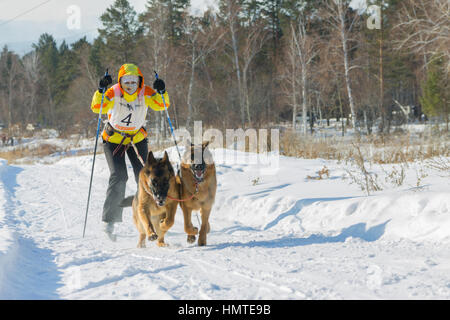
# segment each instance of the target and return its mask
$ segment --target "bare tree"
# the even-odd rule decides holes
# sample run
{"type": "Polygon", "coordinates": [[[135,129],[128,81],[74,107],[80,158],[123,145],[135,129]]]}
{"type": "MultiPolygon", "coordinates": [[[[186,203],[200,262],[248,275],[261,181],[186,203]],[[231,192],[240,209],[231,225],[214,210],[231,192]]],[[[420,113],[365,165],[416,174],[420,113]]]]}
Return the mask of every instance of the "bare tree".
{"type": "Polygon", "coordinates": [[[189,63],[190,71],[190,76],[187,95],[188,116],[186,122],[186,127],[190,128],[192,124],[192,118],[196,111],[192,103],[192,96],[195,79],[196,66],[215,50],[217,46],[221,41],[225,33],[223,32],[216,33],[217,28],[214,21],[210,21],[209,25],[202,25],[199,20],[193,17],[187,17],[184,29],[184,32],[186,36],[186,43],[189,49],[190,55],[189,63]]]}
{"type": "Polygon", "coordinates": [[[36,109],[38,100],[38,96],[40,75],[40,71],[39,56],[36,50],[34,50],[23,58],[24,71],[25,75],[29,88],[28,92],[27,97],[28,102],[24,106],[27,110],[25,117],[26,123],[30,123],[35,119],[36,113],[36,109]]]}
{"type": "Polygon", "coordinates": [[[328,118],[333,114],[340,119],[341,123],[342,136],[344,136],[346,129],[345,116],[342,100],[342,85],[343,77],[341,55],[338,49],[340,41],[338,38],[324,38],[319,40],[317,45],[318,49],[318,54],[320,59],[320,63],[316,65],[315,72],[311,74],[313,80],[321,94],[322,99],[325,103],[324,108],[328,118]]]}
{"type": "Polygon", "coordinates": [[[396,41],[396,49],[406,48],[411,50],[416,53],[420,53],[424,54],[426,63],[429,63],[431,57],[435,59],[443,58],[446,63],[446,73],[450,73],[450,0],[407,0],[402,3],[402,9],[398,14],[399,23],[395,27],[395,29],[402,31],[403,37],[396,41]]]}
{"type": "Polygon", "coordinates": [[[7,122],[9,129],[13,124],[13,113],[15,100],[16,96],[16,92],[22,71],[20,59],[18,55],[11,51],[5,46],[1,54],[0,61],[0,69],[2,76],[2,82],[3,96],[6,97],[6,114],[7,122]]]}
{"type": "Polygon", "coordinates": [[[233,54],[232,59],[235,70],[238,89],[238,101],[239,105],[241,122],[244,127],[245,121],[245,107],[244,102],[242,96],[242,84],[241,69],[239,59],[238,27],[239,25],[239,14],[241,10],[239,3],[235,0],[226,0],[223,2],[225,7],[224,12],[224,19],[229,29],[229,34],[231,39],[230,43],[232,50],[233,54]]]}
{"type": "MultiPolygon", "coordinates": [[[[173,61],[170,48],[169,46],[168,35],[165,28],[168,17],[168,9],[161,0],[155,1],[151,7],[147,6],[146,12],[139,17],[144,26],[144,36],[139,45],[141,49],[141,57],[138,59],[143,62],[140,64],[142,71],[146,74],[152,75],[153,71],[157,71],[160,75],[167,75],[170,65],[173,61]]],[[[158,133],[157,138],[157,144],[160,145],[160,138],[166,136],[166,130],[165,117],[163,113],[159,112],[154,115],[154,124],[158,133]]],[[[174,105],[173,102],[174,98],[172,95],[171,104],[174,105]]],[[[166,79],[168,84],[171,79],[166,79]]]]}
{"type": "Polygon", "coordinates": [[[247,123],[251,124],[250,103],[250,96],[248,83],[249,79],[248,80],[249,69],[251,64],[255,57],[261,50],[268,38],[268,34],[266,30],[259,24],[255,24],[248,27],[247,32],[247,36],[242,47],[242,91],[244,98],[244,102],[247,119],[247,123]]]}
{"type": "Polygon", "coordinates": [[[300,15],[296,29],[291,23],[292,40],[295,45],[296,54],[301,67],[300,69],[301,79],[302,101],[302,122],[303,120],[302,129],[304,135],[307,131],[307,125],[306,121],[307,115],[307,102],[308,98],[307,96],[309,71],[309,67],[313,60],[317,54],[316,48],[314,42],[314,38],[307,33],[306,26],[306,22],[304,17],[300,15]]]}
{"type": "Polygon", "coordinates": [[[344,66],[344,75],[347,92],[350,107],[352,127],[356,130],[356,109],[352,89],[350,71],[357,66],[351,64],[349,52],[350,50],[349,46],[350,36],[354,26],[359,19],[359,14],[354,14],[350,17],[351,8],[350,6],[351,0],[322,0],[326,11],[325,14],[325,18],[333,30],[339,35],[342,49],[342,55],[344,66]]]}
{"type": "Polygon", "coordinates": [[[296,130],[296,120],[298,105],[298,94],[297,90],[298,80],[298,60],[296,47],[294,39],[295,35],[294,32],[291,32],[289,40],[284,51],[285,53],[284,58],[287,62],[282,64],[282,69],[281,76],[283,81],[281,81],[281,85],[286,97],[290,100],[290,104],[292,105],[292,126],[293,130],[296,130]]]}

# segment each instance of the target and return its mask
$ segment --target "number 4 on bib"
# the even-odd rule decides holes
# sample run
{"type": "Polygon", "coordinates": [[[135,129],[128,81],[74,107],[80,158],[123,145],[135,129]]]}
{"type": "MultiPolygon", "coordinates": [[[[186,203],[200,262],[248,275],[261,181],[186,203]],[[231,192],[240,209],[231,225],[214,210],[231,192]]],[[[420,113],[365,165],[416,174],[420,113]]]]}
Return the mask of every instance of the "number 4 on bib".
{"type": "Polygon", "coordinates": [[[131,118],[132,114],[130,113],[128,116],[121,120],[121,122],[126,124],[128,127],[131,122],[131,118]]]}

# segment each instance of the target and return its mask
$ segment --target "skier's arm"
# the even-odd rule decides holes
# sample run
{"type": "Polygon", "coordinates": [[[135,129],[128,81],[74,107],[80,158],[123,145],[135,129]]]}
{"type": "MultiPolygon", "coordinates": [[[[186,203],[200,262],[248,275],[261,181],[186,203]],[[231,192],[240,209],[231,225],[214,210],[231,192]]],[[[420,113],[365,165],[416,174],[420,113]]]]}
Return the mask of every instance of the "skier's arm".
{"type": "MultiPolygon", "coordinates": [[[[161,94],[157,93],[155,90],[148,86],[145,86],[145,90],[144,94],[145,98],[145,104],[150,108],[156,111],[163,111],[164,109],[164,105],[163,100],[161,96],[161,94]]],[[[170,104],[170,100],[167,91],[163,93],[166,108],[169,108],[170,104]]]]}
{"type": "MultiPolygon", "coordinates": [[[[114,96],[114,91],[111,87],[106,91],[104,99],[102,110],[102,114],[106,114],[113,106],[114,104],[113,100],[114,96]]],[[[100,106],[102,97],[102,93],[101,93],[97,90],[96,90],[93,96],[91,106],[91,110],[95,113],[99,113],[100,111],[100,106]]]]}

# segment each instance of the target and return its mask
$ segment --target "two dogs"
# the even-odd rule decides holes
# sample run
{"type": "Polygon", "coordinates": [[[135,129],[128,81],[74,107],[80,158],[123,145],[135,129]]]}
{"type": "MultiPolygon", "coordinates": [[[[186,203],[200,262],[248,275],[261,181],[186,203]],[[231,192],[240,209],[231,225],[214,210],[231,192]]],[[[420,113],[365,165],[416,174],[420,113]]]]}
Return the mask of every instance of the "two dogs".
{"type": "Polygon", "coordinates": [[[187,234],[187,241],[191,243],[195,242],[197,233],[199,234],[198,245],[203,247],[207,242],[207,234],[210,230],[209,218],[212,207],[214,203],[217,185],[215,166],[210,152],[207,148],[208,142],[198,146],[191,144],[182,157],[180,172],[176,176],[166,151],[162,159],[156,159],[150,150],[145,164],[139,175],[138,191],[136,195],[124,199],[121,203],[122,207],[132,206],[134,223],[139,232],[138,248],[145,247],[145,239],[152,241],[157,240],[157,246],[166,246],[164,239],[165,233],[173,226],[177,207],[180,203],[184,218],[184,229],[187,234]],[[191,216],[193,210],[201,212],[201,225],[200,232],[192,225],[191,216]],[[201,161],[194,161],[196,154],[201,154],[201,161]]]}

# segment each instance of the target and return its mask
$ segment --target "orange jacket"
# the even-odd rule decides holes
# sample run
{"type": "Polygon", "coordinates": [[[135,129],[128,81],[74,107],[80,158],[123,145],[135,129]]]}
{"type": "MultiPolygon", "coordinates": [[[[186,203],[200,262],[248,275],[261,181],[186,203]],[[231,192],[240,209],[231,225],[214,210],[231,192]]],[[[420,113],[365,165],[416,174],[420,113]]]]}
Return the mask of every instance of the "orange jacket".
{"type": "MultiPolygon", "coordinates": [[[[121,133],[134,135],[133,142],[137,143],[143,140],[147,136],[147,132],[144,128],[147,111],[147,107],[157,111],[164,111],[164,106],[162,97],[152,88],[144,84],[144,78],[141,72],[137,66],[133,64],[123,64],[119,70],[118,77],[118,83],[108,89],[105,93],[102,109],[102,114],[107,114],[109,124],[114,128],[114,132],[107,132],[106,127],[103,131],[102,136],[105,141],[118,144],[122,141],[123,137],[121,133]],[[135,75],[140,77],[140,83],[136,92],[132,96],[123,90],[120,84],[120,79],[125,75],[135,75]]],[[[92,99],[91,108],[94,113],[99,113],[102,95],[98,90],[94,94],[92,99]]],[[[167,92],[164,92],[164,98],[167,109],[171,103],[167,92]]],[[[131,142],[130,138],[126,138],[122,144],[127,144],[131,142]]]]}

